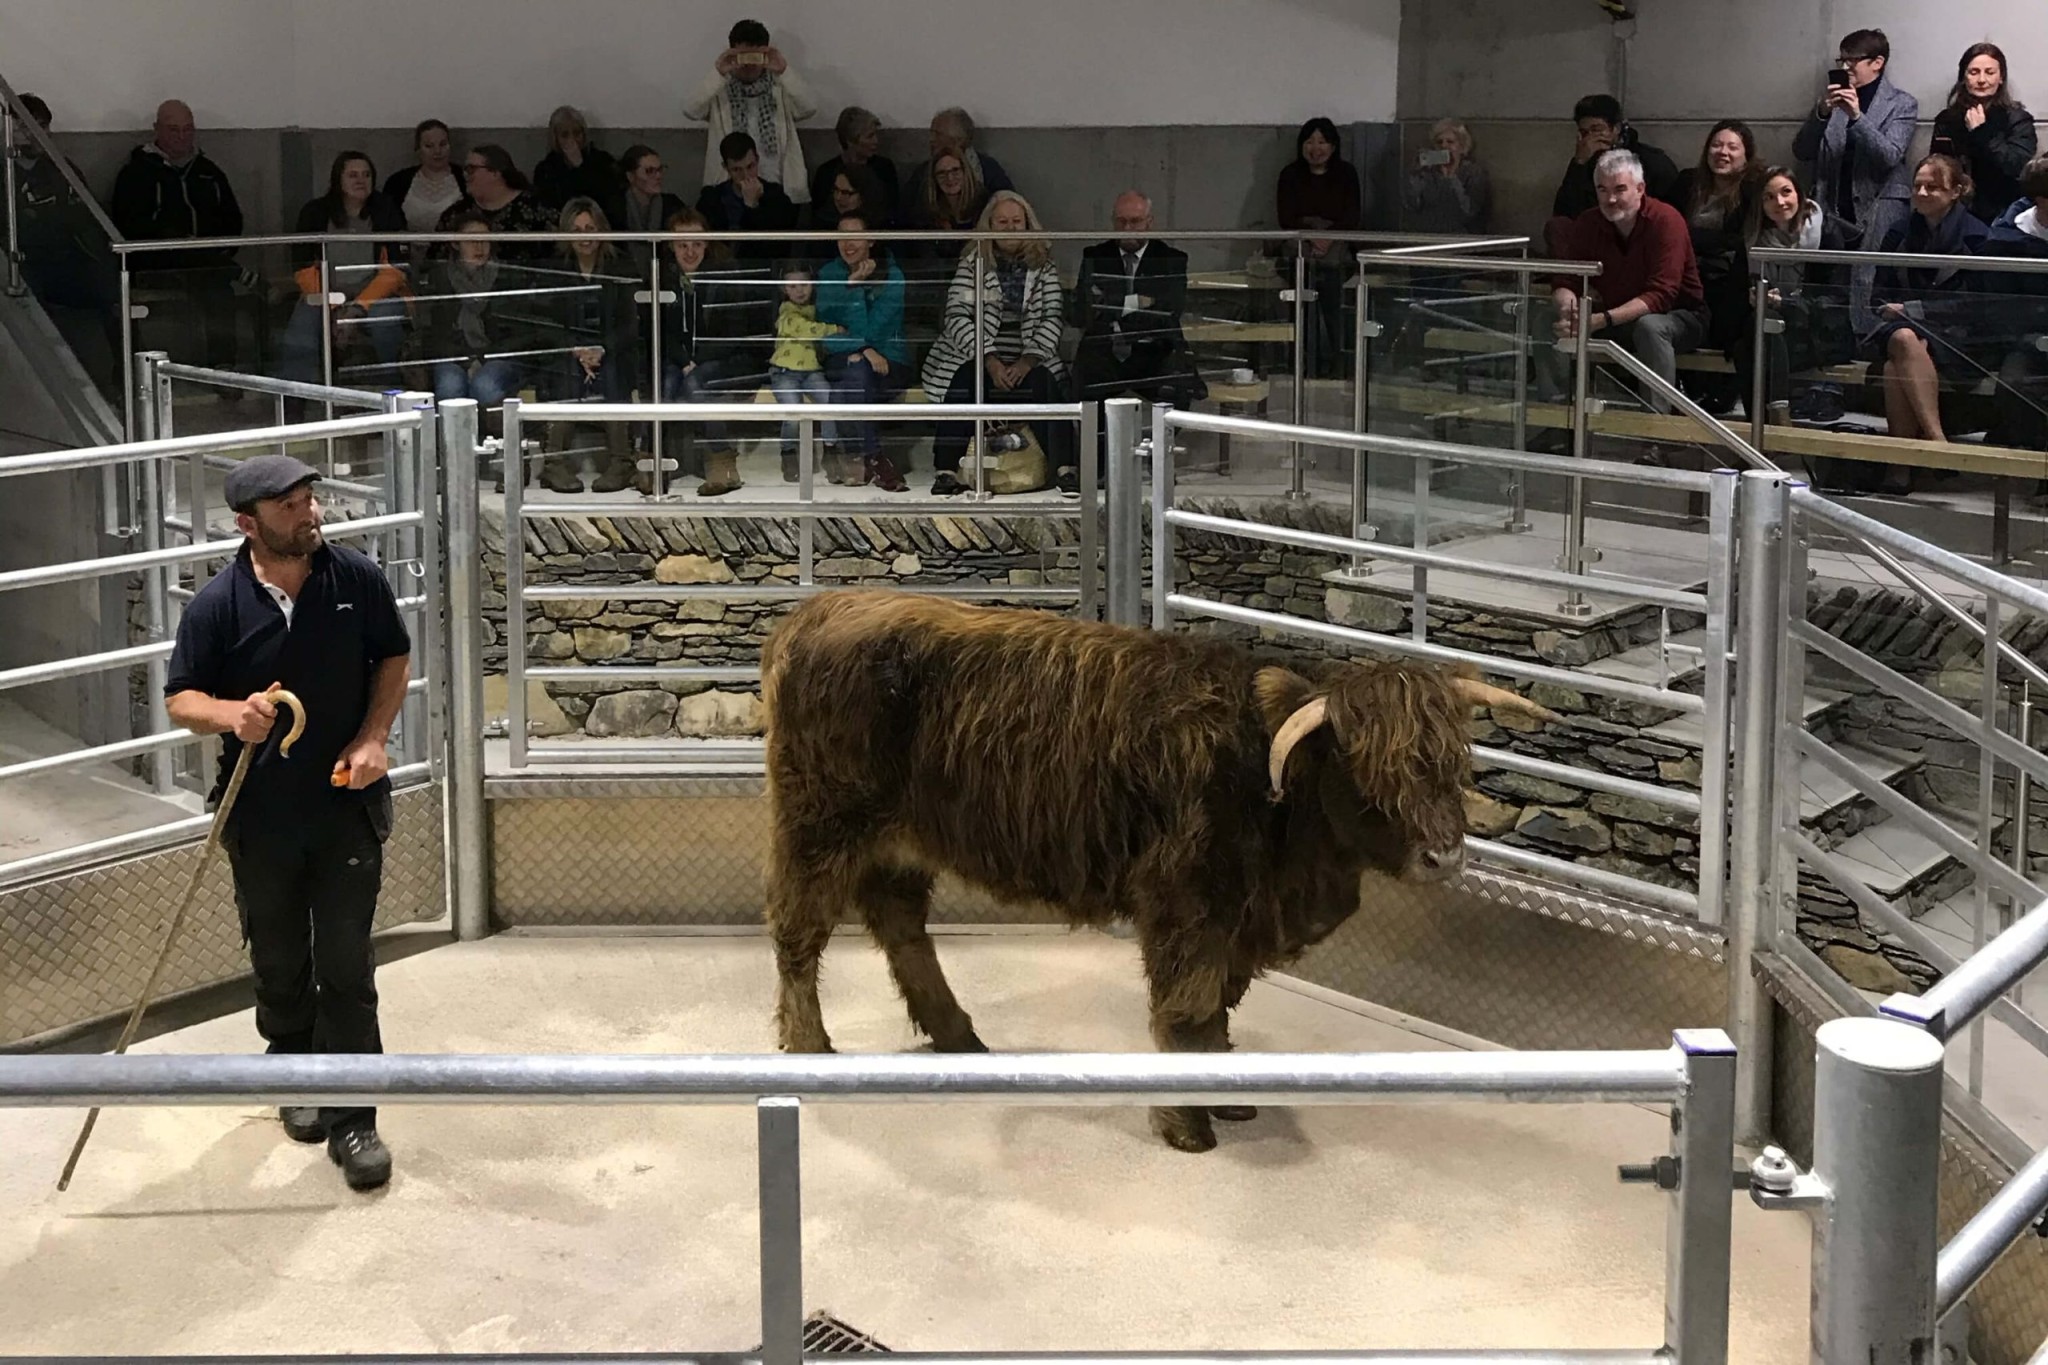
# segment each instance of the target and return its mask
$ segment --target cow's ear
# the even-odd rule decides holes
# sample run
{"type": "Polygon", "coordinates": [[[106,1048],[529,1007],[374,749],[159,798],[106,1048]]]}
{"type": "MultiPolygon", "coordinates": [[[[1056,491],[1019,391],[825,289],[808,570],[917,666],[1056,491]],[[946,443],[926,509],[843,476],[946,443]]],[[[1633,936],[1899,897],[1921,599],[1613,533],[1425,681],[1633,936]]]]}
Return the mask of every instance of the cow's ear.
{"type": "Polygon", "coordinates": [[[1269,735],[1276,735],[1288,718],[1307,702],[1313,689],[1310,682],[1292,671],[1277,666],[1259,669],[1254,680],[1255,697],[1269,735]]]}

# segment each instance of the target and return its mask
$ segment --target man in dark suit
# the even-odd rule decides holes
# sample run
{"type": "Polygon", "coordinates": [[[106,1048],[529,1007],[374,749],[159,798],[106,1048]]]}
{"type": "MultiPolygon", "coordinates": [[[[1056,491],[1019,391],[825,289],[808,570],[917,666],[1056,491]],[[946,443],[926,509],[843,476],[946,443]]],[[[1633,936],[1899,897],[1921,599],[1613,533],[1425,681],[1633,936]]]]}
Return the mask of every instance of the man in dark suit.
{"type": "MultiPolygon", "coordinates": [[[[1087,247],[1074,297],[1075,321],[1083,330],[1074,366],[1078,400],[1092,403],[1127,394],[1186,407],[1207,392],[1191,361],[1181,326],[1188,290],[1186,252],[1139,235],[1153,230],[1151,201],[1137,191],[1127,191],[1114,202],[1113,223],[1121,238],[1087,247]]],[[[1078,472],[1070,469],[1058,473],[1061,491],[1078,492],[1078,472]]],[[[1106,455],[1106,432],[1099,424],[1099,453],[1106,455]]]]}

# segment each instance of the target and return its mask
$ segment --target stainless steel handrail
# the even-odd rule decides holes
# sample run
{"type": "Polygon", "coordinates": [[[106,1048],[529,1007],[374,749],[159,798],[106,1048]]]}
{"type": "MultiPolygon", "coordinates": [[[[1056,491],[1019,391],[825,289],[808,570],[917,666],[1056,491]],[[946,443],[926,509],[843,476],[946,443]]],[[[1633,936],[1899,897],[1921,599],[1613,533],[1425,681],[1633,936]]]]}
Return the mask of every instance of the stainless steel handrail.
{"type": "Polygon", "coordinates": [[[166,359],[157,361],[157,373],[163,378],[201,384],[215,387],[360,408],[369,411],[384,411],[384,400],[381,393],[246,374],[172,362],[166,359]]]}
{"type": "MultiPolygon", "coordinates": [[[[600,241],[618,243],[658,243],[686,240],[759,243],[766,235],[777,241],[835,242],[847,234],[834,229],[792,229],[769,232],[731,230],[580,233],[557,231],[467,233],[439,232],[367,233],[363,234],[289,233],[115,243],[122,254],[143,254],[168,250],[223,249],[251,246],[315,245],[331,242],[375,243],[396,245],[484,240],[507,242],[600,241]]],[[[1372,243],[1416,243],[1421,234],[1259,229],[1156,229],[1129,233],[1106,226],[1090,230],[1046,230],[1015,232],[986,229],[947,230],[911,229],[863,230],[863,238],[886,242],[979,242],[1009,240],[1098,242],[1110,236],[1168,242],[1298,242],[1327,240],[1372,243]]],[[[1541,270],[1550,273],[1598,274],[1599,266],[1583,263],[1543,262],[1541,270]]],[[[1500,244],[1498,239],[1437,238],[1445,251],[1466,245],[1478,249],[1500,244]]],[[[1499,267],[1505,263],[1494,258],[1477,261],[1481,267],[1499,267]]],[[[1410,258],[1397,256],[1396,261],[1412,263],[1410,258]]]]}
{"type": "MultiPolygon", "coordinates": [[[[1603,266],[1595,262],[1430,255],[1423,259],[1431,267],[1514,274],[1519,276],[1562,275],[1591,279],[1603,274],[1603,266]]],[[[1360,252],[1355,257],[1361,265],[1379,264],[1412,267],[1417,264],[1416,253],[1360,252]]]]}
{"type": "Polygon", "coordinates": [[[270,427],[89,448],[0,458],[0,478],[43,474],[199,454],[223,453],[356,435],[370,435],[416,427],[419,419],[413,414],[376,414],[323,422],[270,427]]]}
{"type": "Polygon", "coordinates": [[[58,170],[73,191],[95,219],[113,247],[118,251],[127,243],[125,237],[113,223],[88,186],[82,181],[48,134],[23,106],[17,92],[0,76],[0,100],[14,110],[17,126],[24,128],[43,154],[58,170]]]}
{"type": "Polygon", "coordinates": [[[2025,274],[2048,273],[2048,259],[2019,257],[1962,255],[1899,252],[1827,250],[1803,248],[1751,247],[1748,253],[1752,275],[1778,264],[1825,264],[1858,267],[1895,266],[1932,269],[1955,269],[1997,273],[2025,274]]]}

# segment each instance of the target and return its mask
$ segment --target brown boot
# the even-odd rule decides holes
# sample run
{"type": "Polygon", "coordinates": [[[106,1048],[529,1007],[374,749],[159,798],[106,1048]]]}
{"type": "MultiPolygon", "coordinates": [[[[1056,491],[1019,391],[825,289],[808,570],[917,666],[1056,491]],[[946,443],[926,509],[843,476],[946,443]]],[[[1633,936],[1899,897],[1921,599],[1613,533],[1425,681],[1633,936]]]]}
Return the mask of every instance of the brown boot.
{"type": "Polygon", "coordinates": [[[736,490],[743,486],[737,465],[737,453],[731,450],[707,452],[705,456],[706,477],[696,490],[698,495],[704,497],[720,496],[736,490]]]}
{"type": "Polygon", "coordinates": [[[885,491],[894,492],[908,492],[908,486],[887,455],[875,455],[865,461],[867,480],[885,491]]]}
{"type": "Polygon", "coordinates": [[[591,487],[593,493],[606,494],[620,492],[634,485],[636,474],[632,452],[623,424],[607,423],[604,427],[608,457],[591,487]]]}
{"type": "Polygon", "coordinates": [[[569,457],[554,455],[544,460],[540,473],[540,483],[549,490],[558,493],[571,494],[584,492],[578,465],[569,457]]]}

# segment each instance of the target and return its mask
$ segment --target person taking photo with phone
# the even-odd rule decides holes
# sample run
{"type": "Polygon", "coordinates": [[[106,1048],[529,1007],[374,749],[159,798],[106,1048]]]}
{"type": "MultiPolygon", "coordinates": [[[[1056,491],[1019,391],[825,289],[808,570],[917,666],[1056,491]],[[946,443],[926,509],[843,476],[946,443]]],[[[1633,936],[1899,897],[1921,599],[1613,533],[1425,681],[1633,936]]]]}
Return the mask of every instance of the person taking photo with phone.
{"type": "Polygon", "coordinates": [[[1468,127],[1458,120],[1448,118],[1437,121],[1430,130],[1430,145],[1417,155],[1415,167],[1408,173],[1404,189],[1404,229],[1420,233],[1454,235],[1486,231],[1491,210],[1491,181],[1484,167],[1473,159],[1473,139],[1468,127]]]}
{"type": "Polygon", "coordinates": [[[1811,166],[1815,197],[1858,249],[1876,249],[1890,231],[1902,226],[1911,212],[1912,172],[1908,154],[1918,119],[1918,99],[1892,85],[1885,75],[1891,48],[1883,30],[1863,29],[1847,34],[1839,45],[1836,67],[1828,73],[1827,86],[1795,138],[1794,156],[1811,166]]]}

